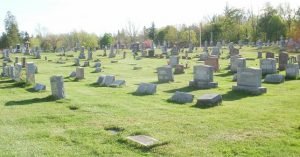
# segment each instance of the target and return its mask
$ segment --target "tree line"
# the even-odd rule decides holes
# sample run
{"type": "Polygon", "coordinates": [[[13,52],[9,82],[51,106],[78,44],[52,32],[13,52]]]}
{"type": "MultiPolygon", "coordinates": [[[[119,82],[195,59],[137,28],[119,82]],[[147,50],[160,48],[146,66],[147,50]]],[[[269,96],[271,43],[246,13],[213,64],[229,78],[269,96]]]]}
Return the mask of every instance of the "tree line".
{"type": "Polygon", "coordinates": [[[5,25],[5,32],[3,32],[0,38],[0,49],[7,48],[15,48],[17,44],[21,45],[27,41],[29,41],[31,47],[39,47],[44,50],[55,51],[59,48],[63,47],[69,49],[73,48],[80,45],[90,48],[103,48],[112,45],[120,44],[129,47],[130,44],[147,40],[152,40],[156,45],[160,45],[167,43],[169,47],[175,44],[181,47],[186,47],[190,43],[191,43],[197,46],[205,41],[216,43],[217,41],[236,42],[241,40],[245,42],[254,42],[258,40],[267,41],[274,41],[279,40],[280,37],[299,39],[300,29],[300,7],[292,9],[289,3],[283,3],[276,7],[267,2],[259,14],[255,14],[251,9],[246,10],[226,5],[222,14],[218,14],[205,18],[207,19],[199,24],[187,25],[184,24],[175,26],[170,25],[157,29],[153,21],[149,27],[143,27],[141,30],[135,26],[135,24],[129,21],[126,27],[119,30],[117,34],[105,33],[100,36],[93,33],[88,33],[84,31],[77,31],[61,34],[52,34],[39,27],[36,30],[36,35],[30,35],[25,31],[19,31],[18,25],[15,16],[9,11],[8,11],[4,21],[5,25]],[[200,39],[200,31],[201,33],[201,42],[200,39]]]}

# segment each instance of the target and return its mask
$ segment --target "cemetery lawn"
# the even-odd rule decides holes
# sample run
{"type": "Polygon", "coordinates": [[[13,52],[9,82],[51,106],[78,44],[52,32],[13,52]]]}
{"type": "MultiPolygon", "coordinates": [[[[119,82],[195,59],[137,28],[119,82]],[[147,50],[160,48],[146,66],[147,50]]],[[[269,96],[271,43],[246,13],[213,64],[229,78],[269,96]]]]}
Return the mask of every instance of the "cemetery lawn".
{"type": "MultiPolygon", "coordinates": [[[[174,75],[175,81],[170,83],[158,84],[156,95],[142,96],[132,95],[139,83],[146,82],[157,83],[156,68],[167,64],[167,59],[144,58],[135,61],[127,49],[127,59],[122,59],[122,52],[114,59],[98,56],[104,52],[98,50],[93,57],[101,60],[103,69],[102,73],[91,73],[95,69],[91,67],[85,67],[85,79],[78,81],[66,77],[77,68],[73,65],[73,57],[63,57],[63,60],[68,59],[65,64],[57,64],[58,56],[52,53],[42,53],[42,59],[34,59],[27,55],[29,61],[33,61],[38,67],[39,72],[36,76],[36,82],[47,85],[47,90],[43,92],[34,92],[31,86],[5,79],[0,79],[0,156],[115,156],[251,156],[300,156],[300,80],[288,80],[281,84],[261,84],[267,88],[267,93],[259,96],[253,96],[243,93],[232,92],[231,87],[237,82],[232,82],[232,75],[226,68],[230,60],[223,58],[229,53],[225,49],[220,62],[222,69],[214,74],[214,81],[219,83],[219,88],[204,90],[196,90],[188,87],[188,82],[193,79],[193,65],[202,64],[195,58],[187,61],[190,68],[185,70],[185,74],[174,75]],[[194,107],[197,97],[207,93],[218,93],[223,95],[223,104],[216,107],[205,109],[194,107]],[[64,75],[65,79],[65,89],[67,98],[62,100],[55,100],[51,97],[50,80],[51,75],[64,75]],[[120,88],[98,87],[95,83],[101,74],[108,74],[115,75],[117,79],[126,79],[126,87],[120,88]],[[126,139],[127,136],[140,134],[148,135],[158,139],[159,143],[152,147],[143,147],[131,142],[126,139]],[[182,91],[191,93],[195,95],[194,102],[182,105],[172,103],[167,101],[175,91],[182,91]],[[133,66],[142,66],[141,70],[133,70],[133,66]],[[47,56],[50,61],[45,61],[43,56],[47,56]],[[118,60],[118,63],[111,63],[111,60],[118,60]],[[115,135],[111,130],[119,131],[115,135]]],[[[259,67],[259,61],[256,57],[258,52],[253,48],[244,48],[239,51],[247,59],[247,67],[259,67]]],[[[67,52],[77,57],[80,52],[67,52]]],[[[12,60],[17,56],[23,55],[12,55],[12,60]]],[[[181,64],[187,60],[180,59],[181,64]]],[[[83,65],[83,59],[79,62],[83,65]]],[[[90,62],[92,66],[95,62],[90,62]]]]}

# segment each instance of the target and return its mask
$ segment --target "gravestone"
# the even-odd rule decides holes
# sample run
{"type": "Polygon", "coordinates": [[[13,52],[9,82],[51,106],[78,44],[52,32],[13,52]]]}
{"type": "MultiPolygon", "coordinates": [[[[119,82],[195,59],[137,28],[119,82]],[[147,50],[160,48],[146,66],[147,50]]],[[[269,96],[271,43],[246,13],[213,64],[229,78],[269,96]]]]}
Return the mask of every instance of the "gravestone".
{"type": "Polygon", "coordinates": [[[113,46],[110,47],[110,52],[108,57],[110,58],[114,58],[116,56],[115,51],[113,46]]]}
{"type": "Polygon", "coordinates": [[[93,54],[91,49],[90,48],[88,52],[88,56],[87,60],[92,60],[93,58],[93,54]]]}
{"type": "Polygon", "coordinates": [[[281,83],[285,81],[284,75],[278,74],[269,74],[265,76],[264,81],[266,83],[281,83]]]}
{"type": "Polygon", "coordinates": [[[112,84],[115,80],[115,76],[113,75],[103,75],[99,76],[99,77],[97,81],[97,83],[101,86],[108,86],[112,84]]]}
{"type": "Polygon", "coordinates": [[[84,61],[83,67],[88,67],[89,65],[89,61],[84,61]]]}
{"type": "Polygon", "coordinates": [[[208,60],[205,60],[204,64],[207,65],[212,66],[213,67],[215,72],[218,71],[219,71],[219,58],[216,56],[210,56],[206,59],[208,60]]]}
{"type": "Polygon", "coordinates": [[[257,54],[257,58],[262,58],[262,52],[258,52],[257,54]]]}
{"type": "Polygon", "coordinates": [[[78,58],[74,58],[74,65],[76,66],[80,66],[80,59],[78,58]]]}
{"type": "Polygon", "coordinates": [[[18,57],[15,57],[15,64],[18,63],[19,59],[18,57]]]}
{"type": "Polygon", "coordinates": [[[300,69],[300,55],[297,55],[297,61],[300,69]]]}
{"type": "Polygon", "coordinates": [[[204,65],[195,65],[193,71],[194,69],[194,78],[193,80],[189,82],[189,86],[197,88],[202,89],[214,88],[218,86],[218,84],[219,83],[213,82],[213,74],[214,68],[212,66],[204,65]]]}
{"type": "Polygon", "coordinates": [[[279,55],[279,65],[278,70],[285,70],[288,63],[288,57],[289,59],[288,53],[284,52],[280,52],[279,55]]]}
{"type": "Polygon", "coordinates": [[[256,94],[256,95],[264,93],[266,93],[267,89],[265,87],[261,87],[261,83],[262,71],[261,69],[251,68],[238,68],[237,75],[237,85],[235,85],[232,87],[233,91],[242,91],[247,92],[251,94],[256,94]]]}
{"type": "Polygon", "coordinates": [[[74,71],[72,71],[69,76],[70,77],[76,77],[76,72],[74,71]]]}
{"type": "Polygon", "coordinates": [[[230,66],[230,70],[232,73],[236,73],[239,68],[245,68],[246,66],[246,59],[244,58],[234,58],[230,61],[232,61],[230,66]]]}
{"type": "Polygon", "coordinates": [[[36,67],[33,62],[27,62],[26,67],[26,83],[31,84],[35,84],[35,75],[36,67]]]}
{"type": "Polygon", "coordinates": [[[172,67],[174,67],[179,64],[179,56],[170,56],[169,61],[169,65],[172,67]]]}
{"type": "Polygon", "coordinates": [[[127,52],[124,51],[123,54],[123,59],[127,58],[126,57],[127,52]]]}
{"type": "Polygon", "coordinates": [[[21,63],[17,63],[17,65],[16,63],[14,69],[15,67],[15,81],[20,82],[21,81],[22,71],[22,64],[21,63]]]}
{"type": "Polygon", "coordinates": [[[219,57],[220,55],[220,49],[217,47],[213,47],[212,50],[211,55],[213,55],[219,57]]]}
{"type": "Polygon", "coordinates": [[[46,86],[42,84],[38,83],[37,83],[34,88],[34,90],[39,92],[40,91],[46,90],[46,86]]]}
{"type": "Polygon", "coordinates": [[[35,52],[35,58],[37,59],[41,59],[40,51],[39,50],[35,52]]]}
{"type": "Polygon", "coordinates": [[[174,81],[174,79],[172,71],[172,67],[168,66],[163,66],[165,67],[161,67],[157,68],[158,82],[164,83],[165,82],[166,82],[174,81]]]}
{"type": "Polygon", "coordinates": [[[274,53],[268,52],[266,52],[266,58],[275,58],[275,57],[274,53]]]}
{"type": "Polygon", "coordinates": [[[182,92],[176,91],[172,96],[170,99],[170,101],[181,104],[188,103],[189,103],[193,102],[194,96],[194,95],[184,92],[182,92]]]}
{"type": "Polygon", "coordinates": [[[76,79],[81,80],[79,79],[84,79],[84,68],[82,67],[77,67],[76,70],[76,79]]]}
{"type": "Polygon", "coordinates": [[[146,147],[148,147],[152,146],[158,142],[158,140],[153,138],[149,136],[143,135],[137,135],[133,136],[129,136],[126,138],[132,141],[137,143],[146,147]]]}
{"type": "Polygon", "coordinates": [[[94,66],[92,66],[96,68],[99,67],[100,68],[101,67],[101,63],[99,62],[95,62],[94,66]]]}
{"type": "Polygon", "coordinates": [[[57,99],[61,99],[65,98],[64,82],[63,76],[52,76],[51,78],[50,76],[51,92],[53,97],[57,99]]]}
{"type": "Polygon", "coordinates": [[[157,86],[156,84],[148,83],[141,83],[138,87],[135,93],[137,94],[144,95],[151,95],[156,93],[157,86]]]}
{"type": "Polygon", "coordinates": [[[99,67],[96,67],[94,71],[94,73],[98,73],[102,71],[103,70],[99,67]]]}
{"type": "Polygon", "coordinates": [[[80,52],[79,57],[77,58],[81,59],[85,59],[86,58],[85,55],[84,50],[85,50],[84,46],[82,46],[80,52]]]}
{"type": "Polygon", "coordinates": [[[14,65],[7,66],[9,67],[9,77],[13,80],[15,80],[15,70],[14,65]]]}
{"type": "Polygon", "coordinates": [[[178,50],[177,46],[174,45],[172,49],[171,50],[171,55],[174,56],[178,55],[178,50]]]}
{"type": "Polygon", "coordinates": [[[125,85],[126,83],[126,81],[124,80],[116,80],[108,86],[113,87],[120,87],[125,85]]]}
{"type": "Polygon", "coordinates": [[[22,57],[22,67],[24,68],[26,65],[26,57],[22,57]]]}
{"type": "Polygon", "coordinates": [[[212,107],[218,105],[222,103],[222,96],[219,94],[205,94],[203,95],[197,99],[197,101],[196,106],[201,107],[212,107]]]}
{"type": "Polygon", "coordinates": [[[291,79],[298,79],[299,77],[299,65],[297,64],[288,64],[286,67],[286,78],[291,79]]]}
{"type": "Polygon", "coordinates": [[[177,65],[176,65],[174,70],[174,74],[183,74],[184,72],[184,65],[179,64],[177,65]]]}
{"type": "Polygon", "coordinates": [[[260,62],[260,68],[262,71],[262,73],[263,75],[268,74],[275,74],[277,72],[276,67],[276,60],[273,58],[268,58],[266,59],[261,59],[260,62]]]}

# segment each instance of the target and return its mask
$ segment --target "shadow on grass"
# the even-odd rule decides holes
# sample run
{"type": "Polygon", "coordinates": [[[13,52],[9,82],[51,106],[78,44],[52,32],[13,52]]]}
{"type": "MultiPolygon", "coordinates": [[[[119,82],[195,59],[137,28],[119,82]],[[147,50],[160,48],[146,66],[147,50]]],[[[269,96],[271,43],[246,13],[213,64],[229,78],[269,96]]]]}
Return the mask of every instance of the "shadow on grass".
{"type": "Polygon", "coordinates": [[[246,92],[240,91],[228,91],[227,93],[222,95],[223,102],[224,101],[233,101],[241,99],[248,97],[253,97],[258,95],[256,95],[250,94],[246,92]]]}
{"type": "Polygon", "coordinates": [[[235,74],[229,71],[225,72],[227,73],[216,74],[215,76],[225,77],[230,76],[235,74]]]}
{"type": "Polygon", "coordinates": [[[88,84],[89,87],[101,87],[97,82],[93,82],[95,83],[88,84]]]}
{"type": "Polygon", "coordinates": [[[196,88],[188,86],[184,87],[175,89],[168,90],[163,92],[170,93],[175,93],[176,91],[185,92],[191,92],[197,90],[196,88]]]}
{"type": "Polygon", "coordinates": [[[7,79],[3,80],[0,80],[0,83],[13,83],[15,81],[10,79],[9,80],[5,80],[7,79]]]}
{"type": "Polygon", "coordinates": [[[138,93],[136,91],[132,92],[126,93],[134,96],[152,96],[156,94],[142,94],[138,93]]]}
{"type": "MultiPolygon", "coordinates": [[[[16,82],[14,83],[9,85],[3,86],[5,87],[0,87],[0,89],[4,89],[15,88],[26,88],[24,87],[29,86],[31,85],[24,83],[26,82],[16,82]]],[[[12,82],[14,82],[13,80],[12,82]]]]}
{"type": "Polygon", "coordinates": [[[174,82],[175,81],[165,82],[153,81],[154,82],[150,82],[148,83],[157,84],[166,84],[174,82]]]}
{"type": "Polygon", "coordinates": [[[49,96],[42,98],[36,98],[23,100],[17,101],[10,101],[6,103],[5,102],[5,106],[9,106],[22,105],[28,105],[38,103],[51,102],[56,100],[55,98],[50,95],[51,96],[49,96]]]}

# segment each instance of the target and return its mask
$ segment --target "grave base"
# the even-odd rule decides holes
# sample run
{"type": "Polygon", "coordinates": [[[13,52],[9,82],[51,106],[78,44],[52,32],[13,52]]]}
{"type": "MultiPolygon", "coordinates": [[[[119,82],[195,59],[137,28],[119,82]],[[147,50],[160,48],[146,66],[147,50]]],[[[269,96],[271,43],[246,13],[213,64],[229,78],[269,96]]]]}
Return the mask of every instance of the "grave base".
{"type": "Polygon", "coordinates": [[[267,92],[267,88],[263,87],[254,87],[244,86],[240,86],[234,85],[233,87],[232,85],[232,90],[235,91],[243,91],[248,93],[257,95],[262,94],[267,92]]]}
{"type": "Polygon", "coordinates": [[[198,89],[207,89],[214,88],[218,87],[218,83],[214,82],[202,82],[198,81],[196,82],[193,80],[189,82],[189,86],[192,87],[194,87],[198,89]]]}

